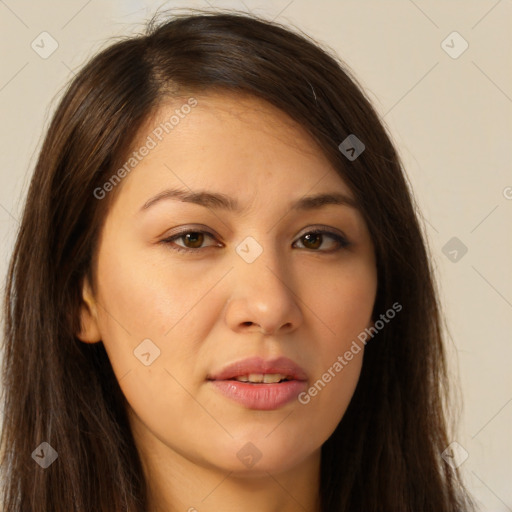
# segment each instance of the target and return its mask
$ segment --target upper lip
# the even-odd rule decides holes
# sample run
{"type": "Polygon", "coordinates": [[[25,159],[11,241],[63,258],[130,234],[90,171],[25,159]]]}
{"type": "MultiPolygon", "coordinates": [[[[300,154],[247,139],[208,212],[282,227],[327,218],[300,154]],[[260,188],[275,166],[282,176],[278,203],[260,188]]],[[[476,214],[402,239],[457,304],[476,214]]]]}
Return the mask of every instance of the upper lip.
{"type": "Polygon", "coordinates": [[[258,357],[250,357],[228,365],[219,372],[208,376],[207,380],[226,380],[241,376],[252,374],[280,374],[291,377],[295,380],[307,380],[306,371],[290,359],[285,357],[280,357],[276,359],[268,360],[258,357]]]}

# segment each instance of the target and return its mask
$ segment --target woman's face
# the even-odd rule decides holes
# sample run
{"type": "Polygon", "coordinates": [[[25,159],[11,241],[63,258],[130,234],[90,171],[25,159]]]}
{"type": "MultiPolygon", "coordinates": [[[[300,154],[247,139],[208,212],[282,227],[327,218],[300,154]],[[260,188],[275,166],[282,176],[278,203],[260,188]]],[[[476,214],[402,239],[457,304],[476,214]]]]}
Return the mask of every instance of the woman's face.
{"type": "Polygon", "coordinates": [[[121,183],[111,187],[117,195],[102,230],[95,271],[97,290],[94,298],[85,282],[81,338],[85,343],[102,340],[129,406],[129,415],[136,441],[142,451],[244,474],[271,471],[274,475],[320,455],[320,448],[341,420],[357,384],[362,363],[363,349],[348,361],[343,357],[363,330],[372,325],[371,314],[376,294],[377,279],[373,245],[361,213],[351,203],[353,194],[305,132],[281,112],[256,99],[217,95],[198,96],[196,106],[179,108],[188,100],[161,107],[154,119],[146,125],[133,149],[137,153],[121,183]],[[288,382],[260,384],[233,380],[237,374],[244,380],[252,373],[251,380],[290,378],[288,382]],[[346,196],[339,202],[308,199],[323,194],[346,196]],[[178,111],[172,128],[165,124],[178,111]],[[341,371],[334,363],[344,360],[341,371]],[[316,384],[317,393],[307,393],[316,384]]]}

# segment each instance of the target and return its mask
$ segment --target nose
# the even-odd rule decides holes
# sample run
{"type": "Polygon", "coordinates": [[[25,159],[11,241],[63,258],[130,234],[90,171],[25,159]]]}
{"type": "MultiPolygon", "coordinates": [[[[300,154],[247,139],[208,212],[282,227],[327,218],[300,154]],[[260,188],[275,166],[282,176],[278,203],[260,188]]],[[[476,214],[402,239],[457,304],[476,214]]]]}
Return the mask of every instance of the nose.
{"type": "Polygon", "coordinates": [[[252,331],[264,334],[281,334],[295,330],[303,321],[302,311],[300,306],[301,302],[296,292],[297,284],[292,277],[293,273],[284,261],[279,262],[278,258],[267,248],[253,263],[248,263],[242,260],[235,262],[235,268],[231,273],[232,293],[227,305],[225,317],[227,324],[235,332],[248,332],[252,331]]]}

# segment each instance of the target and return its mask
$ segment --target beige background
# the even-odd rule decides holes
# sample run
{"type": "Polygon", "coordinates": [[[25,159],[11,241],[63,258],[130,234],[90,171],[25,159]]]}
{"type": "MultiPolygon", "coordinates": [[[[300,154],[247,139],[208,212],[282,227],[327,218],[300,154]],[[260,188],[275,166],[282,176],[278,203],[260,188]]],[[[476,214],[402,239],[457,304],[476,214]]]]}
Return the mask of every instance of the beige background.
{"type": "MultiPolygon", "coordinates": [[[[334,0],[223,1],[209,0],[210,5],[250,10],[285,23],[292,23],[318,40],[332,47],[353,69],[383,116],[401,153],[425,220],[425,226],[442,289],[442,297],[452,341],[451,355],[452,373],[460,379],[464,404],[457,441],[470,455],[461,466],[471,490],[484,511],[512,511],[512,442],[510,434],[512,422],[511,334],[512,306],[512,177],[509,154],[512,130],[512,77],[511,40],[512,2],[508,0],[453,1],[411,0],[376,1],[334,0]],[[457,58],[450,57],[441,44],[455,30],[470,46],[457,58]],[[462,257],[460,250],[444,246],[454,236],[469,249],[462,257]]],[[[208,1],[186,2],[91,0],[50,1],[0,0],[1,67],[0,72],[0,185],[0,270],[2,282],[21,212],[21,206],[45,127],[61,90],[76,69],[105,44],[107,37],[129,33],[160,7],[208,7],[208,1]],[[59,43],[56,51],[44,60],[31,47],[31,43],[45,30],[59,43]]],[[[462,50],[463,41],[451,35],[444,45],[453,54],[462,50]]]]}

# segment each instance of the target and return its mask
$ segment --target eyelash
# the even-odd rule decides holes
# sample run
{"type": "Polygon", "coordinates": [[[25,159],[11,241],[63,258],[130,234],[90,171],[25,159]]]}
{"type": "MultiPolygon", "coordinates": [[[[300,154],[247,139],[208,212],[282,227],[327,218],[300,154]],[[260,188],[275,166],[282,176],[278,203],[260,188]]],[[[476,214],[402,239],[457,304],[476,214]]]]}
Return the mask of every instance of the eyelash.
{"type": "MultiPolygon", "coordinates": [[[[214,239],[216,238],[214,234],[207,231],[196,229],[198,230],[194,230],[189,229],[178,233],[161,241],[164,244],[168,246],[172,250],[183,253],[196,253],[215,246],[202,247],[200,248],[187,248],[174,244],[174,241],[184,237],[188,234],[202,234],[214,239]]],[[[334,253],[346,248],[352,244],[343,236],[323,228],[316,228],[303,234],[298,240],[300,240],[308,235],[319,235],[317,234],[326,235],[335,240],[338,244],[337,248],[326,251],[304,248],[312,252],[319,252],[334,253]]]]}

